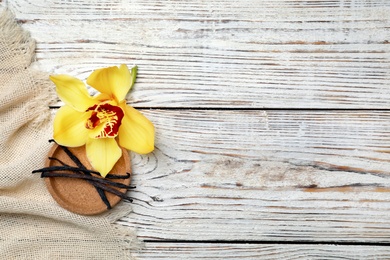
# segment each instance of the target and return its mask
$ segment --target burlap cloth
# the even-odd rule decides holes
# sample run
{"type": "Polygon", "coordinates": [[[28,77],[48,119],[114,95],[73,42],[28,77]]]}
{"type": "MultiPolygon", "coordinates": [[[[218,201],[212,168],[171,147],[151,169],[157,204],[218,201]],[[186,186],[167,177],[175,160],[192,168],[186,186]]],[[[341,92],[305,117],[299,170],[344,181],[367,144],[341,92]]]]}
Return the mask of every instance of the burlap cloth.
{"type": "Polygon", "coordinates": [[[39,174],[33,175],[32,170],[42,168],[50,147],[48,140],[52,138],[52,120],[53,116],[48,106],[55,99],[54,86],[48,79],[48,75],[36,70],[33,62],[35,49],[35,43],[26,32],[16,23],[12,14],[7,10],[0,10],[0,259],[94,259],[132,259],[130,251],[135,249],[137,244],[134,233],[125,227],[117,228],[113,221],[131,212],[127,203],[121,203],[112,210],[102,215],[89,217],[71,213],[58,206],[46,189],[44,180],[40,178],[39,174]]]}

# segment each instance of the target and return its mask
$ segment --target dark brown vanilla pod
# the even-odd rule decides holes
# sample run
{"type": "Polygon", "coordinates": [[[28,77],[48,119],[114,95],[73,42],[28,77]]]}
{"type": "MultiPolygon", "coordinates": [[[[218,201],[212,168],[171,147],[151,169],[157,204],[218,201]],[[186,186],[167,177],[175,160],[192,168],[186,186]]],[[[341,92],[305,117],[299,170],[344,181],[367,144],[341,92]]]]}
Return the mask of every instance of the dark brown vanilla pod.
{"type": "Polygon", "coordinates": [[[85,215],[93,215],[101,213],[113,207],[122,199],[130,202],[133,200],[125,194],[127,191],[136,187],[130,186],[131,169],[130,168],[130,159],[126,150],[122,148],[122,156],[114,166],[110,173],[104,178],[96,171],[92,169],[85,152],[85,146],[73,148],[70,148],[54,144],[50,152],[44,168],[32,171],[35,173],[41,173],[41,177],[45,179],[48,190],[59,205],[72,212],[85,215]]]}

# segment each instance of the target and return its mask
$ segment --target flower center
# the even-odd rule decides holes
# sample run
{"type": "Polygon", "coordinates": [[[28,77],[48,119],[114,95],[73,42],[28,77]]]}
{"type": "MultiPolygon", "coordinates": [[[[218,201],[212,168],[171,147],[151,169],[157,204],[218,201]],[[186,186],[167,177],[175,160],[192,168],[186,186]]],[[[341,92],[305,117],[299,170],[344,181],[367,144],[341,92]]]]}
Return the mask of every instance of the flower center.
{"type": "Polygon", "coordinates": [[[102,103],[92,106],[85,111],[92,111],[90,118],[86,122],[86,128],[91,130],[90,136],[93,138],[113,138],[117,136],[118,132],[124,113],[120,107],[112,105],[106,102],[102,102],[102,103]]]}

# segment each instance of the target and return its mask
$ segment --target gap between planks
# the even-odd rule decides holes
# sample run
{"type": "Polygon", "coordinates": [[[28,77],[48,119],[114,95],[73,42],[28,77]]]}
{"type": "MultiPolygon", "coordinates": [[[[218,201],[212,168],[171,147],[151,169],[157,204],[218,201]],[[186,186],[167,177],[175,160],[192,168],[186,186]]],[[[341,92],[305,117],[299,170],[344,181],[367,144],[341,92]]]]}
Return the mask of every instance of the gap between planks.
{"type": "Polygon", "coordinates": [[[262,241],[240,240],[151,240],[147,239],[142,241],[146,243],[163,244],[222,244],[239,245],[243,244],[254,245],[329,245],[352,246],[390,246],[390,241],[389,243],[377,242],[354,242],[332,241],[312,241],[306,240],[298,241],[300,240],[294,241],[277,241],[279,240],[271,241],[264,240],[262,241]]]}
{"type": "Polygon", "coordinates": [[[212,244],[205,243],[193,244],[180,243],[176,244],[162,243],[145,243],[145,247],[135,254],[140,260],[145,259],[214,259],[261,259],[265,260],[284,259],[288,260],[307,259],[348,259],[352,260],[361,259],[367,260],[370,259],[381,260],[389,259],[390,248],[385,246],[349,246],[329,244],[322,245],[286,244],[212,244]]]}
{"type": "MultiPolygon", "coordinates": [[[[368,109],[360,108],[303,108],[305,107],[299,108],[294,108],[282,107],[278,108],[266,107],[262,108],[244,107],[183,107],[158,107],[148,106],[148,107],[132,105],[130,102],[129,105],[136,109],[141,110],[164,110],[171,111],[169,110],[176,111],[184,110],[193,111],[307,111],[305,112],[312,111],[329,111],[327,112],[336,111],[343,111],[360,112],[358,111],[367,112],[373,111],[380,112],[385,112],[390,111],[390,109],[378,109],[366,108],[368,109]]],[[[48,107],[54,110],[59,109],[62,105],[52,105],[48,107]]]]}

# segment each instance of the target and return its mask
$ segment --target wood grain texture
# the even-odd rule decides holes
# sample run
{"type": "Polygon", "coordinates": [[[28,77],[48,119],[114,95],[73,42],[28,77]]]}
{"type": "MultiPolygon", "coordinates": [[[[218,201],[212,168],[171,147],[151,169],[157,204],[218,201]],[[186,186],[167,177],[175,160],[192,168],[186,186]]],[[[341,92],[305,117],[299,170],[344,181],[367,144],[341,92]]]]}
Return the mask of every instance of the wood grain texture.
{"type": "Polygon", "coordinates": [[[388,171],[390,167],[390,113],[385,111],[328,112],[294,111],[191,111],[147,110],[143,112],[155,123],[157,134],[156,151],[148,156],[133,155],[134,178],[133,182],[138,188],[130,194],[134,197],[133,214],[118,223],[138,228],[138,235],[144,239],[153,239],[249,241],[314,241],[387,242],[390,235],[390,175],[388,171]]]}
{"type": "Polygon", "coordinates": [[[351,246],[329,245],[287,245],[283,244],[267,245],[239,244],[210,244],[204,243],[196,244],[178,243],[174,244],[170,243],[145,243],[145,249],[136,254],[140,260],[147,259],[186,259],[190,260],[195,259],[256,259],[271,260],[280,259],[287,260],[318,259],[371,260],[382,260],[389,259],[390,251],[389,247],[381,246],[351,246]]]}
{"type": "Polygon", "coordinates": [[[44,69],[56,73],[65,73],[84,78],[97,67],[122,63],[139,64],[139,79],[131,98],[132,105],[139,107],[223,108],[348,108],[387,109],[390,104],[390,43],[389,25],[390,11],[390,2],[384,0],[362,1],[280,1],[252,0],[238,1],[234,0],[218,1],[172,1],[160,2],[144,0],[130,1],[8,0],[8,6],[15,11],[17,17],[32,34],[38,43],[37,56],[44,69]]]}
{"type": "Polygon", "coordinates": [[[390,73],[390,2],[386,0],[274,0],[162,1],[140,0],[6,0],[1,3],[14,11],[17,18],[37,41],[37,59],[42,69],[54,73],[64,73],[84,79],[96,68],[123,63],[139,66],[139,77],[132,93],[128,97],[130,104],[143,110],[156,126],[156,152],[144,156],[132,154],[133,182],[138,188],[129,194],[134,198],[133,213],[117,222],[119,228],[136,227],[140,238],[152,241],[137,255],[142,259],[369,259],[390,259],[388,248],[383,246],[319,245],[302,243],[389,243],[390,231],[390,111],[390,73]],[[226,244],[200,243],[158,243],[165,240],[210,241],[226,241],[226,244]],[[265,242],[270,244],[235,244],[234,241],[265,242]],[[350,111],[328,109],[367,109],[350,111]],[[286,109],[282,110],[262,110],[265,108],[286,109]]]}

